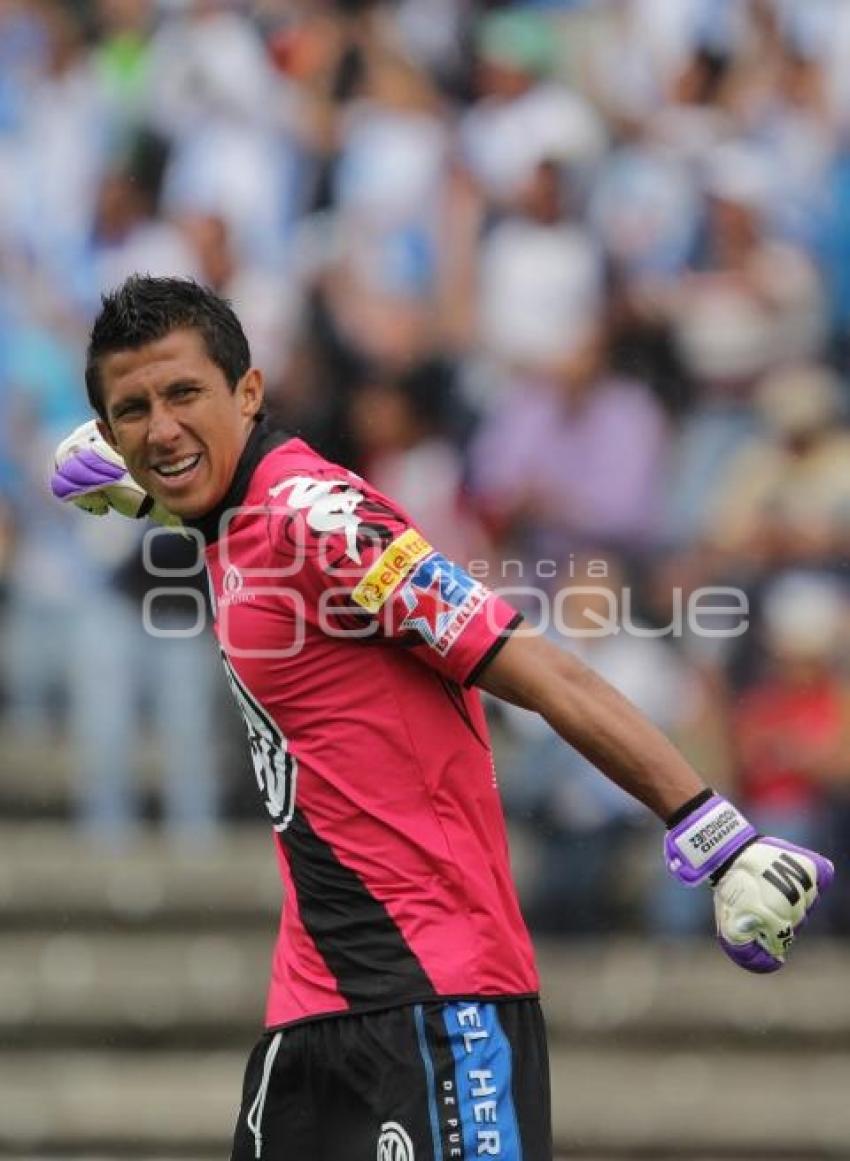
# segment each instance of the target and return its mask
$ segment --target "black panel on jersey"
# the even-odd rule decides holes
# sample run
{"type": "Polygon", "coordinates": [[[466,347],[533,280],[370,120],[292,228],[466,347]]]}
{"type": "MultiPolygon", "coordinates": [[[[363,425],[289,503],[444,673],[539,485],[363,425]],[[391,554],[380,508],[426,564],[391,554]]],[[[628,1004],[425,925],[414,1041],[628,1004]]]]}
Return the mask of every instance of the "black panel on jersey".
{"type": "Polygon", "coordinates": [[[336,981],[341,995],[355,1008],[383,1002],[398,1004],[410,999],[422,999],[436,994],[432,983],[383,904],[371,894],[355,871],[340,862],[331,846],[316,834],[303,812],[296,807],[291,823],[278,837],[287,854],[301,921],[336,981]]]}

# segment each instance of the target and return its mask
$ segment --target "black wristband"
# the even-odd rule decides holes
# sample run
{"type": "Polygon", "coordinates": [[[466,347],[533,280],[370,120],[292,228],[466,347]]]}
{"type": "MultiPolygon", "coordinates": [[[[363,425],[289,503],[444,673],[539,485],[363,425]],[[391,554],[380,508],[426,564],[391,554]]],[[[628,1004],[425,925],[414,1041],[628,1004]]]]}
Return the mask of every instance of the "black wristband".
{"type": "Polygon", "coordinates": [[[676,826],[690,814],[709,800],[715,793],[713,789],[707,787],[702,791],[678,808],[666,821],[666,826],[668,830],[676,826]]]}
{"type": "Polygon", "coordinates": [[[741,853],[760,839],[761,835],[757,834],[748,840],[739,848],[715,871],[709,877],[710,886],[714,887],[726,873],[741,853]]]}

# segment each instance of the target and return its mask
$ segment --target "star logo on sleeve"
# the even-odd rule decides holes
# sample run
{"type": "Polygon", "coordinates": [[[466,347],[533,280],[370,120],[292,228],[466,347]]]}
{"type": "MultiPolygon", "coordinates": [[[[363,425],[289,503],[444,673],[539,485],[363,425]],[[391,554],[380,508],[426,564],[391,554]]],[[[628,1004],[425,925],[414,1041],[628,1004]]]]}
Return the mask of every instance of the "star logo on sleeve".
{"type": "Polygon", "coordinates": [[[439,554],[433,554],[419,566],[400,592],[405,612],[399,627],[403,630],[414,631],[429,645],[441,653],[446,653],[475,610],[484,602],[485,594],[483,587],[460,568],[439,554]]]}
{"type": "Polygon", "coordinates": [[[431,644],[435,644],[446,628],[455,610],[455,606],[443,596],[441,589],[442,574],[436,568],[422,584],[418,583],[416,578],[404,589],[403,598],[408,611],[401,624],[402,629],[416,631],[431,644]]]}

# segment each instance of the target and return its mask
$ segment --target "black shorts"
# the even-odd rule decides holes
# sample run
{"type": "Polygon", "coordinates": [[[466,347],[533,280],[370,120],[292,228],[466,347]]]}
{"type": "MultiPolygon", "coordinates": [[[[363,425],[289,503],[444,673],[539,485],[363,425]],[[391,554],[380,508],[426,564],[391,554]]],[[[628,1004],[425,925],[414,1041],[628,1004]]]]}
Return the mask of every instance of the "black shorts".
{"type": "Polygon", "coordinates": [[[231,1161],[467,1161],[487,1156],[506,1161],[552,1161],[549,1070],[543,1017],[536,999],[497,1001],[437,1001],[367,1014],[336,1017],[265,1032],[249,1058],[231,1161]]]}

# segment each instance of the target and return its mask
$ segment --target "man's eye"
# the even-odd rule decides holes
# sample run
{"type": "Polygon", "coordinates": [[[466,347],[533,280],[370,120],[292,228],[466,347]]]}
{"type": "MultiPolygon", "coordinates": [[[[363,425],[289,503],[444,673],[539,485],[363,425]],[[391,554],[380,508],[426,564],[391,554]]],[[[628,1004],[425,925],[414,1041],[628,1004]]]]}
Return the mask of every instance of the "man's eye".
{"type": "Polygon", "coordinates": [[[144,410],[144,406],[140,403],[131,403],[123,406],[115,410],[113,418],[118,420],[135,417],[142,414],[144,410]]]}
{"type": "Polygon", "coordinates": [[[171,393],[173,398],[179,399],[177,400],[193,397],[198,394],[198,388],[194,386],[184,386],[173,389],[175,390],[171,393]]]}

